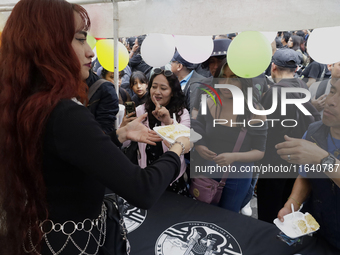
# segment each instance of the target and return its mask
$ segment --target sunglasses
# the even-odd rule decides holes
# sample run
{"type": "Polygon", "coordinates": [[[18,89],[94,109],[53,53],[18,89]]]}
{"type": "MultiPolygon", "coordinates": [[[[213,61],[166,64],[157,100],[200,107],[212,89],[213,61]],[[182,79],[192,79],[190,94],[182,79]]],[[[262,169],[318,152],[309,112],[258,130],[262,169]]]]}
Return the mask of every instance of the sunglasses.
{"type": "Polygon", "coordinates": [[[172,71],[168,70],[164,70],[160,68],[155,68],[154,70],[154,74],[157,74],[158,75],[163,73],[165,75],[163,76],[169,77],[173,75],[172,71]]]}

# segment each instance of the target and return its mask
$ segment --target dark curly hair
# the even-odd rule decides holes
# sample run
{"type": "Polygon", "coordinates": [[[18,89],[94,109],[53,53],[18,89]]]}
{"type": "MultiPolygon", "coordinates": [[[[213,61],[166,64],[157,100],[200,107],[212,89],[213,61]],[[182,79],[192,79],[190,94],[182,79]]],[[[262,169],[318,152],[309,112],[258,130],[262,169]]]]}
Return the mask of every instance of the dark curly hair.
{"type": "MultiPolygon", "coordinates": [[[[185,96],[181,88],[181,86],[177,77],[173,74],[169,76],[165,76],[171,88],[173,94],[170,101],[168,105],[165,106],[168,110],[170,114],[171,118],[174,112],[175,113],[177,122],[180,122],[181,118],[180,116],[183,114],[183,111],[186,107],[186,103],[185,96]]],[[[147,97],[147,99],[145,103],[145,110],[148,114],[149,126],[151,128],[153,128],[158,121],[151,112],[155,110],[155,106],[152,100],[151,99],[151,93],[149,93],[147,97]]],[[[151,87],[153,83],[154,78],[159,75],[163,75],[163,71],[161,74],[153,74],[150,79],[148,85],[148,91],[150,92],[151,87]]]]}

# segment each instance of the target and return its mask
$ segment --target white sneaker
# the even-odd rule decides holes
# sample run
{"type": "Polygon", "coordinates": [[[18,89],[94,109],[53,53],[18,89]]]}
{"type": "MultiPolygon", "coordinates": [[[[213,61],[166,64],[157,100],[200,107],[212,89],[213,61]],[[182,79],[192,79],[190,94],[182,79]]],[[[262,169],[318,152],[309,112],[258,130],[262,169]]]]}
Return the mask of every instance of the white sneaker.
{"type": "Polygon", "coordinates": [[[246,216],[251,216],[252,214],[252,209],[250,205],[250,200],[241,210],[241,214],[242,214],[246,216]]]}

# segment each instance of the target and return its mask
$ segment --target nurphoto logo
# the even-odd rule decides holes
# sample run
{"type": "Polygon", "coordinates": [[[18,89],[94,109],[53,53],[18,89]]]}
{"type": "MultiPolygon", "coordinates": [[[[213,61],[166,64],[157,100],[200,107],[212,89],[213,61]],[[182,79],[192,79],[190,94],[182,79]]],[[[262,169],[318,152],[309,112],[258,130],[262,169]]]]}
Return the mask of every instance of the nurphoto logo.
{"type": "MultiPolygon", "coordinates": [[[[294,88],[286,87],[281,89],[281,115],[284,116],[287,114],[286,110],[286,106],[289,104],[295,105],[304,115],[312,115],[304,106],[303,104],[309,101],[311,97],[309,90],[302,88],[294,88]],[[305,95],[305,98],[296,98],[292,99],[287,97],[287,93],[301,93],[305,95]]],[[[235,85],[225,84],[215,84],[215,88],[222,88],[229,89],[233,97],[233,115],[244,115],[244,95],[241,89],[235,85]]],[[[255,109],[253,102],[253,88],[249,87],[247,90],[248,94],[247,99],[247,104],[250,112],[255,115],[265,115],[267,116],[271,114],[277,109],[278,103],[278,95],[277,88],[273,88],[272,99],[272,105],[270,109],[264,110],[255,109]]],[[[212,94],[206,89],[199,88],[208,94],[201,94],[201,114],[206,116],[207,112],[207,96],[210,95],[216,105],[216,101],[212,94]]],[[[285,119],[280,122],[283,127],[294,127],[298,124],[297,120],[291,119],[285,119]]],[[[234,122],[234,124],[240,124],[245,127],[247,123],[251,128],[253,123],[261,122],[263,127],[264,121],[257,119],[249,119],[246,124],[246,120],[243,120],[243,122],[234,122]]],[[[228,123],[229,121],[232,122],[232,120],[220,119],[213,119],[213,127],[217,124],[223,125],[228,123]]],[[[220,97],[215,89],[208,85],[204,84],[206,86],[215,93],[222,106],[222,103],[220,97]]],[[[279,121],[281,120],[275,119],[267,119],[266,122],[271,122],[273,127],[275,121],[279,121]]]]}

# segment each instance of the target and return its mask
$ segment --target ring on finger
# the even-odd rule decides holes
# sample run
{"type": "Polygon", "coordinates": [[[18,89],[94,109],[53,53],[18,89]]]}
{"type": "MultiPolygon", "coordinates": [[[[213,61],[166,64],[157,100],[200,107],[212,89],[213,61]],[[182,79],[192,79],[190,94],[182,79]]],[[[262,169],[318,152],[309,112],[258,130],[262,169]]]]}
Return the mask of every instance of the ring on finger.
{"type": "Polygon", "coordinates": [[[292,160],[291,159],[291,155],[289,154],[286,156],[288,157],[288,161],[292,160]]]}
{"type": "Polygon", "coordinates": [[[160,108],[162,108],[162,105],[160,105],[160,108]]]}

